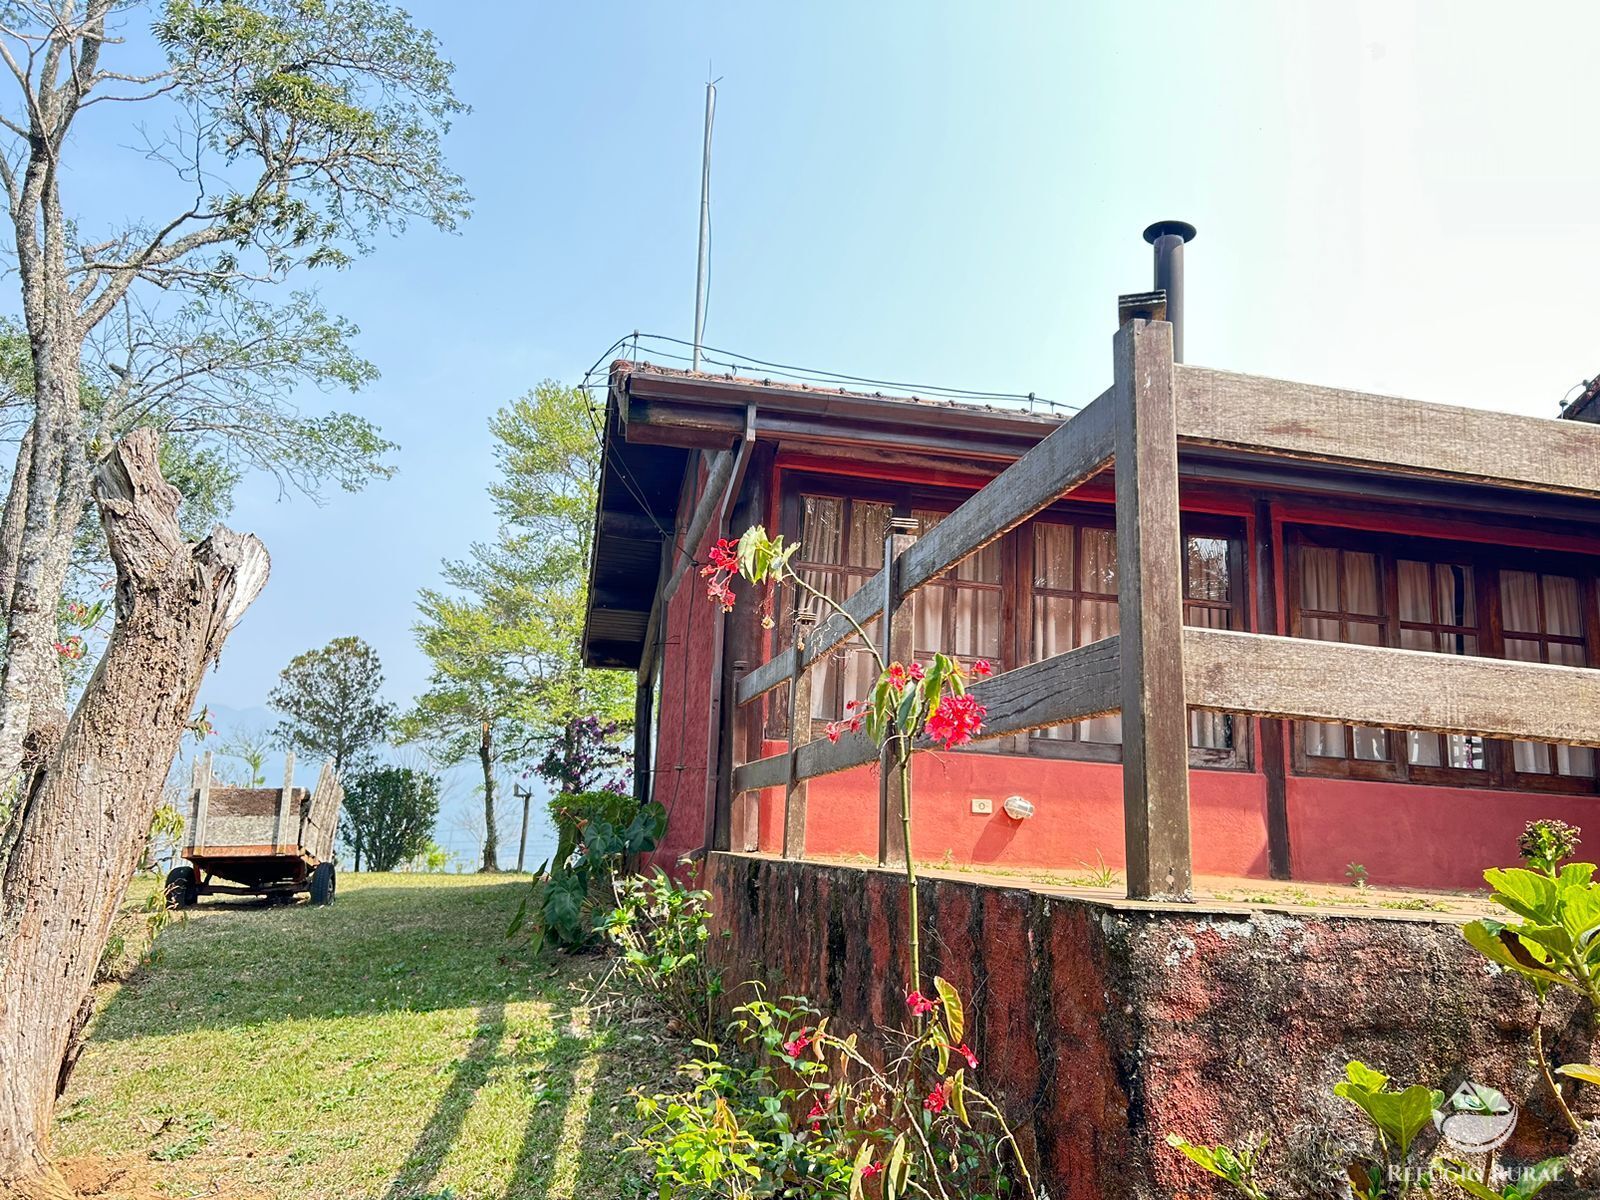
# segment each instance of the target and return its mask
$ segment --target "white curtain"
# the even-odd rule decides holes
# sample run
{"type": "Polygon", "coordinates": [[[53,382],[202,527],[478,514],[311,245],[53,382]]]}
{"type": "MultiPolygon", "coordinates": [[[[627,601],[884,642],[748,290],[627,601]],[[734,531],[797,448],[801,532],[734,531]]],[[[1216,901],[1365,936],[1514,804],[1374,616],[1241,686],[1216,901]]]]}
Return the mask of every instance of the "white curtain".
{"type": "MultiPolygon", "coordinates": [[[[1499,574],[1506,658],[1524,661],[1538,661],[1577,666],[1586,665],[1583,644],[1546,641],[1531,637],[1516,637],[1520,633],[1581,638],[1583,629],[1580,590],[1575,578],[1522,571],[1503,571],[1499,574]]],[[[1588,748],[1517,741],[1513,743],[1514,766],[1518,772],[1594,777],[1594,752],[1588,748]]]]}

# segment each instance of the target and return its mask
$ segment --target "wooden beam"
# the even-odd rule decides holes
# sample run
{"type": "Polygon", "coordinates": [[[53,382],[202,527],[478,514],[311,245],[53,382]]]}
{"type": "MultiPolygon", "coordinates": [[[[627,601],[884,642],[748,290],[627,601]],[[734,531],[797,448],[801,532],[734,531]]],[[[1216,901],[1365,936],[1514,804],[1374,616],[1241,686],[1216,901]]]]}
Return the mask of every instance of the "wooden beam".
{"type": "MultiPolygon", "coordinates": [[[[1120,640],[1116,635],[972,684],[968,690],[988,711],[977,741],[992,740],[1042,728],[1066,724],[1117,711],[1121,703],[1120,640]]],[[[864,733],[842,735],[837,742],[811,741],[795,757],[796,775],[810,780],[872,763],[878,758],[877,748],[864,733]]],[[[745,763],[734,771],[735,790],[757,790],[786,784],[788,755],[779,754],[745,763]]],[[[923,738],[918,748],[929,749],[934,744],[923,738]]]]}
{"type": "MultiPolygon", "coordinates": [[[[736,793],[764,790],[786,786],[788,780],[791,760],[790,754],[784,752],[747,762],[736,767],[733,774],[732,786],[736,793]]],[[[817,772],[807,772],[802,764],[798,771],[806,778],[814,777],[817,772]]],[[[828,743],[811,743],[811,749],[828,743]]]]}
{"type": "MultiPolygon", "coordinates": [[[[285,836],[288,823],[293,792],[293,775],[295,758],[293,750],[288,750],[285,756],[283,783],[279,793],[274,832],[274,846],[280,851],[289,844],[285,836]]],[[[298,845],[299,839],[298,821],[293,844],[298,845]]]]}
{"type": "MultiPolygon", "coordinates": [[[[917,542],[917,519],[907,516],[894,516],[887,523],[883,553],[885,585],[883,604],[884,619],[880,627],[880,651],[883,663],[910,664],[915,656],[915,630],[913,620],[912,587],[907,584],[906,563],[917,542]]],[[[910,798],[897,765],[901,744],[892,739],[884,744],[879,757],[878,858],[879,866],[904,866],[910,851],[906,841],[905,815],[910,798]]]]}
{"type": "Polygon", "coordinates": [[[196,765],[196,795],[194,819],[187,842],[193,847],[203,847],[208,815],[210,791],[213,777],[213,757],[211,751],[207,751],[196,765]]]}
{"type": "Polygon", "coordinates": [[[1392,471],[1584,496],[1600,495],[1600,426],[1394,398],[1180,365],[1176,369],[1178,433],[1184,441],[1331,462],[1377,465],[1392,471]]]}
{"type": "Polygon", "coordinates": [[[801,612],[796,617],[796,663],[791,681],[789,700],[788,742],[783,857],[790,859],[804,858],[808,812],[808,785],[797,769],[798,755],[811,740],[812,716],[812,674],[800,664],[814,618],[813,614],[801,612]]]}
{"type": "Polygon", "coordinates": [[[1188,734],[1183,671],[1182,548],[1179,527],[1177,444],[1172,327],[1169,323],[1133,320],[1115,335],[1116,466],[1115,479],[1123,741],[1123,780],[1128,896],[1135,899],[1192,900],[1188,783],[1188,734]]]}
{"type": "Polygon", "coordinates": [[[1600,747],[1600,670],[1206,629],[1184,630],[1185,691],[1190,706],[1221,711],[1249,712],[1285,718],[1600,747]]]}
{"type": "MultiPolygon", "coordinates": [[[[1265,782],[1269,874],[1276,879],[1292,879],[1292,858],[1287,803],[1287,733],[1284,722],[1275,718],[1261,718],[1257,721],[1260,737],[1260,768],[1265,782]]],[[[1278,613],[1279,580],[1273,506],[1269,499],[1260,499],[1255,503],[1253,518],[1254,534],[1252,550],[1256,619],[1254,628],[1262,633],[1275,634],[1279,632],[1278,613]]]]}
{"type": "MultiPolygon", "coordinates": [[[[1104,466],[1112,452],[1112,396],[1107,391],[1058,428],[950,514],[910,550],[902,570],[902,589],[908,593],[922,586],[1077,487],[1104,466]]],[[[785,681],[793,671],[792,651],[789,647],[747,675],[738,695],[738,703],[746,704],[785,681]]],[[[887,584],[886,570],[880,570],[843,603],[855,623],[863,625],[881,612],[887,584]]],[[[809,644],[807,665],[814,663],[855,632],[850,622],[836,615],[818,626],[809,644]]]]}

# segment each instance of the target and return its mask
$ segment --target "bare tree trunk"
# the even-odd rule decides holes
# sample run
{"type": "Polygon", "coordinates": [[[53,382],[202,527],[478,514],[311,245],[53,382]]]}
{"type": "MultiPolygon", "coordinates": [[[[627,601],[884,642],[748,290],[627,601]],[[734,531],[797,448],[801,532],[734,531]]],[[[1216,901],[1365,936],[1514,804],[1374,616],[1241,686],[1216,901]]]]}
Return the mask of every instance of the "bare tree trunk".
{"type": "Polygon", "coordinates": [[[32,778],[21,799],[20,836],[0,875],[0,1135],[0,1197],[31,1199],[69,1194],[49,1164],[48,1138],[58,1076],[114,917],[129,883],[206,667],[265,582],[270,562],[260,541],[219,527],[198,546],[185,543],[176,519],[179,494],[160,477],[155,434],[137,430],[97,470],[93,487],[117,572],[116,623],[108,646],[51,759],[32,778]]]}
{"type": "Polygon", "coordinates": [[[486,721],[482,723],[479,756],[484,778],[485,802],[485,836],[482,871],[489,872],[498,871],[498,852],[495,810],[495,788],[493,770],[493,753],[491,737],[491,724],[486,721]]]}

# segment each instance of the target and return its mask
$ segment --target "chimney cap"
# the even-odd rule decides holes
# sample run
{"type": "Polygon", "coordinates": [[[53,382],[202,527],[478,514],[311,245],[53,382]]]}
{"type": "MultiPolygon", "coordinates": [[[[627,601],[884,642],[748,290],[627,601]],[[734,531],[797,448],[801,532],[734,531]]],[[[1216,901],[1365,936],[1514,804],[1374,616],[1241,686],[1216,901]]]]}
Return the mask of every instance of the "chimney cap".
{"type": "Polygon", "coordinates": [[[1185,222],[1172,220],[1154,222],[1143,231],[1144,240],[1153,245],[1162,236],[1176,234],[1186,243],[1196,238],[1197,231],[1194,226],[1185,222]]]}

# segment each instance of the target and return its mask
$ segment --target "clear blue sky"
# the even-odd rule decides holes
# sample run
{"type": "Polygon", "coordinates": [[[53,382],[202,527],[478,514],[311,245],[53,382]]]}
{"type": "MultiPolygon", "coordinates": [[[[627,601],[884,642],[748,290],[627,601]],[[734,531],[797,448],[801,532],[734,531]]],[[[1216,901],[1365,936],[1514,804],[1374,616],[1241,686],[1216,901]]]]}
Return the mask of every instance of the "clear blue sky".
{"type": "MultiPolygon", "coordinates": [[[[476,195],[475,216],[456,237],[419,228],[319,284],[330,306],[354,319],[384,378],[350,403],[401,444],[398,478],[318,507],[257,481],[241,488],[232,523],[259,532],[273,553],[273,582],[230,642],[203,697],[238,709],[259,704],[286,659],[337,634],[359,633],[380,649],[397,702],[424,685],[426,668],[409,635],[416,589],[435,581],[438,560],[493,532],[484,490],[493,463],[485,422],[498,405],[546,377],[573,382],[613,340],[633,329],[687,336],[691,321],[704,79],[722,75],[715,149],[713,276],[707,339],[745,354],[862,374],[1087,400],[1109,381],[1115,295],[1149,286],[1145,223],[1176,216],[1200,228],[1188,257],[1190,362],[1551,416],[1570,385],[1598,371],[1595,200],[1600,174],[1589,84],[1600,11],[1584,6],[1206,4],[632,4],[478,3],[415,4],[458,67],[458,91],[475,109],[456,124],[447,152],[476,195]]],[[[105,152],[68,187],[69,205],[90,217],[139,215],[145,193],[119,184],[111,147],[128,143],[126,109],[95,109],[105,152]]]]}

